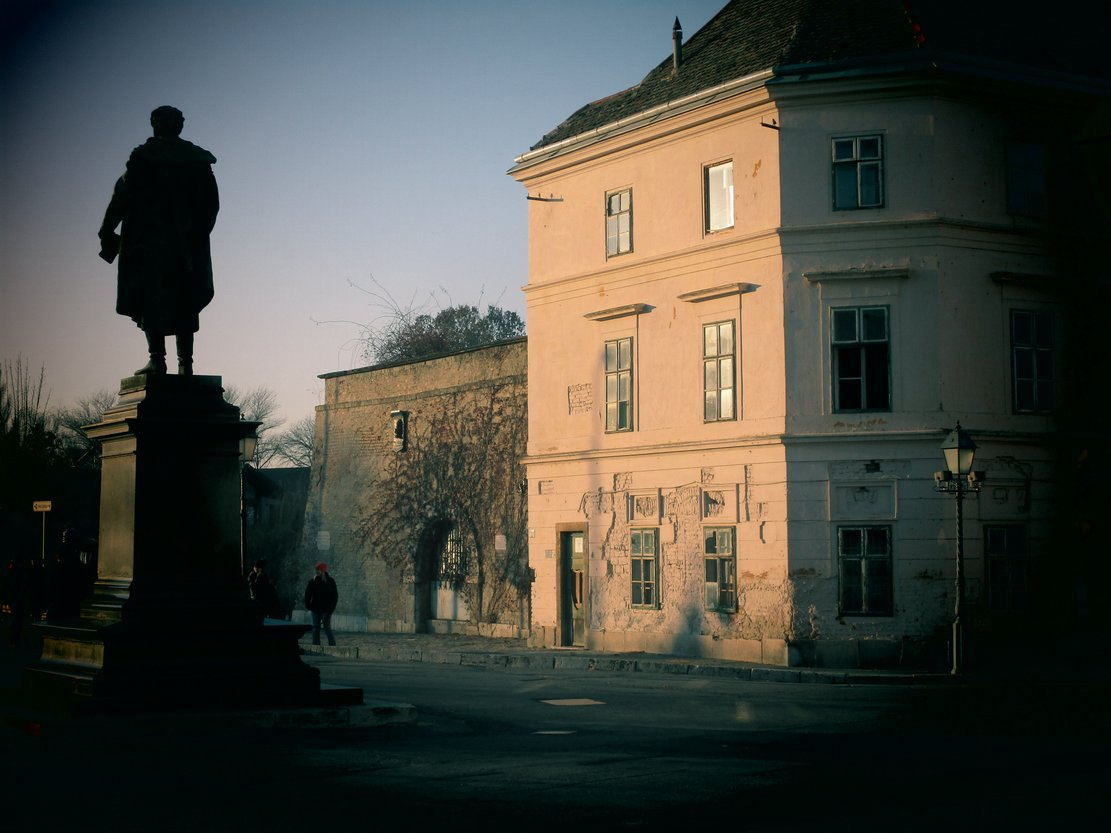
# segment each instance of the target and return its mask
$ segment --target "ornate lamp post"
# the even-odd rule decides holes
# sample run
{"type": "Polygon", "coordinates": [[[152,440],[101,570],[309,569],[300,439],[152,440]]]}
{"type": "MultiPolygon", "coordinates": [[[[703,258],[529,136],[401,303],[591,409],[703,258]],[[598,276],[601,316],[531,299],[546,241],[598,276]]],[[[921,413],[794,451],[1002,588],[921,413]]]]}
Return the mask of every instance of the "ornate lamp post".
{"type": "Polygon", "coordinates": [[[962,619],[964,596],[963,503],[965,492],[978,492],[984,480],[984,473],[972,470],[972,466],[977,446],[969,435],[963,430],[958,422],[955,429],[949,433],[940,446],[946,463],[946,470],[935,472],[935,489],[940,492],[953,493],[956,500],[956,545],[954,618],[952,626],[952,658],[951,673],[955,675],[961,673],[963,666],[963,624],[962,619]]]}

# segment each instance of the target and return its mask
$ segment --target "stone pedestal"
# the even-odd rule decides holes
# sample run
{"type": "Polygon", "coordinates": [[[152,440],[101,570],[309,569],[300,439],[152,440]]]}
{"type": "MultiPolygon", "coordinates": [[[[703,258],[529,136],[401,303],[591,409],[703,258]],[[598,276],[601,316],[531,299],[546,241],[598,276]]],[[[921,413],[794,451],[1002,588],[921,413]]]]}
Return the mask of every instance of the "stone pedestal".
{"type": "MultiPolygon", "coordinates": [[[[258,423],[243,421],[237,408],[225,402],[219,376],[136,376],[121,380],[120,403],[105,413],[101,422],[84,430],[103,445],[98,578],[76,621],[39,624],[44,649],[40,660],[25,670],[25,687],[42,696],[61,697],[82,710],[115,710],[318,705],[321,695],[318,671],[301,661],[299,641],[309,626],[264,619],[246,592],[241,552],[241,450],[245,439],[254,438],[258,423]]],[[[361,701],[361,689],[344,694],[346,702],[361,701]]]]}

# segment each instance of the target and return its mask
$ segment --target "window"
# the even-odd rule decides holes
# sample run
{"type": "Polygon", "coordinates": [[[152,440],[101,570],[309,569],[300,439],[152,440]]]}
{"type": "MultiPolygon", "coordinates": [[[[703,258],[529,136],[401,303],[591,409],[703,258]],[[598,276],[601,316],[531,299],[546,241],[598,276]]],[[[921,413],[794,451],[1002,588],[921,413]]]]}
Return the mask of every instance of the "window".
{"type": "Polygon", "coordinates": [[[606,220],[606,235],[607,257],[632,252],[632,220],[631,189],[621,191],[611,194],[607,197],[606,220]]]}
{"type": "Polygon", "coordinates": [[[984,534],[988,604],[991,609],[997,611],[1019,611],[1026,609],[1027,595],[1027,537],[1025,528],[1022,524],[985,525],[984,534]]]}
{"type": "Polygon", "coordinates": [[[469,549],[463,535],[457,527],[451,526],[441,532],[437,555],[435,580],[460,586],[465,581],[469,568],[469,549]]]}
{"type": "Polygon", "coordinates": [[[1014,410],[1019,413],[1044,413],[1052,411],[1054,399],[1053,367],[1054,363],[1054,328],[1053,313],[1046,311],[1011,310],[1011,334],[1014,410]]]}
{"type": "Polygon", "coordinates": [[[839,527],[838,532],[839,610],[841,615],[891,615],[893,611],[891,529],[887,526],[868,526],[864,527],[839,527]]]}
{"type": "Polygon", "coordinates": [[[1046,183],[1045,147],[1039,144],[1013,141],[1006,146],[1006,181],[1007,209],[1010,214],[1038,218],[1047,217],[1048,205],[1046,183]]]}
{"type": "Polygon", "coordinates": [[[831,323],[833,391],[833,409],[838,412],[890,410],[890,361],[888,311],[886,307],[846,307],[830,309],[831,323]]]}
{"type": "Polygon", "coordinates": [[[883,207],[884,203],[883,182],[883,137],[879,135],[862,136],[834,139],[832,144],[834,209],[839,210],[883,207]]]}
{"type": "Polygon", "coordinates": [[[705,168],[705,201],[706,219],[705,228],[708,233],[734,227],[734,207],[733,162],[729,161],[705,168]]]}
{"type": "Polygon", "coordinates": [[[735,532],[733,527],[706,527],[704,531],[705,593],[705,605],[707,609],[725,612],[736,612],[737,606],[735,532]]]}
{"type": "Polygon", "coordinates": [[[615,432],[632,430],[632,337],[605,342],[606,432],[615,432]]]}
{"type": "Polygon", "coordinates": [[[735,418],[734,375],[735,360],[734,321],[703,325],[704,420],[708,422],[735,418]]]}
{"type": "Polygon", "coordinates": [[[631,602],[634,607],[656,608],[659,606],[658,591],[658,536],[656,529],[632,529],[630,533],[631,571],[631,602]]]}

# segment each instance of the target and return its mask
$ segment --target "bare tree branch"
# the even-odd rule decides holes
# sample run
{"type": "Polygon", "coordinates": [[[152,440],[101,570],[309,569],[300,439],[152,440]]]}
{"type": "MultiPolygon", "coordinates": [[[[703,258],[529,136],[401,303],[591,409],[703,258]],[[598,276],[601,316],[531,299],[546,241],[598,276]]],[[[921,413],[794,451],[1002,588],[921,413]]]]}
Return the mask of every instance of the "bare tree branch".
{"type": "Polygon", "coordinates": [[[520,462],[526,448],[525,392],[516,386],[506,385],[456,395],[422,419],[414,417],[410,423],[410,446],[405,453],[393,456],[375,483],[367,484],[356,530],[374,556],[393,566],[416,569],[416,561],[429,546],[428,531],[452,524],[465,532],[473,551],[469,555],[459,587],[476,622],[497,622],[528,589],[525,471],[520,462]],[[497,548],[494,541],[504,535],[505,549],[497,548]]]}
{"type": "Polygon", "coordinates": [[[242,392],[236,385],[225,385],[224,394],[225,400],[239,408],[243,419],[249,421],[256,421],[261,423],[257,431],[258,439],[253,465],[257,468],[269,467],[275,460],[277,452],[273,431],[284,424],[284,420],[277,418],[276,413],[278,407],[277,396],[271,389],[261,386],[242,392]]]}

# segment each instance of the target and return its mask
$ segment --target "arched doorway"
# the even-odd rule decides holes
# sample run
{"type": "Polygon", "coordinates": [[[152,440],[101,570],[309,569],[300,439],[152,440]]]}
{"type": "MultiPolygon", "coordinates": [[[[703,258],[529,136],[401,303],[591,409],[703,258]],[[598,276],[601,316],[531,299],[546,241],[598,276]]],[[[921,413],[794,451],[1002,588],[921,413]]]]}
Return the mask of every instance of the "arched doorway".
{"type": "Polygon", "coordinates": [[[449,521],[444,521],[435,525],[435,532],[430,538],[433,543],[428,564],[429,568],[429,580],[427,584],[427,611],[430,619],[443,620],[470,621],[471,615],[463,591],[470,570],[474,552],[472,536],[464,529],[449,521]]]}

